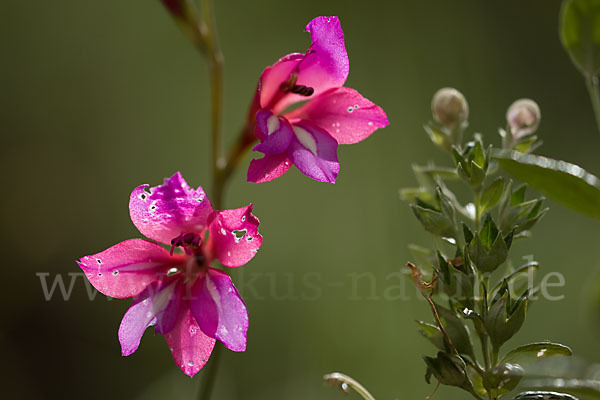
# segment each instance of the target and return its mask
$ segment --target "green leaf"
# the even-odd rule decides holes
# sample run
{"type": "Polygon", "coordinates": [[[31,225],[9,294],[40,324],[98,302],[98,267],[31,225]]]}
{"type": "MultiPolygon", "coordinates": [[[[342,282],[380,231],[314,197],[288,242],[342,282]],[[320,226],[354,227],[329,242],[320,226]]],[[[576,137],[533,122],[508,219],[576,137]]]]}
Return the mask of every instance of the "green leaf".
{"type": "Polygon", "coordinates": [[[597,74],[600,69],[600,0],[567,0],[562,7],[560,19],[560,35],[562,43],[574,63],[587,78],[591,77],[597,74]]]}
{"type": "Polygon", "coordinates": [[[481,169],[485,169],[486,167],[486,159],[485,154],[483,149],[483,145],[480,140],[476,140],[472,152],[470,156],[471,161],[475,162],[481,169]]]}
{"type": "Polygon", "coordinates": [[[444,337],[439,328],[435,325],[431,324],[421,321],[417,320],[416,322],[418,326],[419,333],[420,333],[426,338],[435,346],[440,350],[447,351],[444,337]]]}
{"type": "Polygon", "coordinates": [[[579,166],[562,161],[558,161],[543,157],[511,151],[502,150],[494,152],[493,156],[505,170],[515,177],[531,185],[553,200],[585,215],[600,219],[600,179],[584,170],[579,166]]]}
{"type": "Polygon", "coordinates": [[[578,400],[577,398],[569,394],[563,393],[543,391],[527,391],[518,394],[513,400],[578,400]]]}
{"type": "Polygon", "coordinates": [[[452,221],[440,212],[417,205],[410,205],[413,212],[427,231],[436,235],[444,237],[456,237],[455,229],[452,221]]]}
{"type": "Polygon", "coordinates": [[[433,178],[438,177],[444,179],[448,179],[450,180],[459,178],[456,168],[440,167],[434,165],[426,166],[421,166],[413,165],[413,171],[417,174],[425,174],[433,178]]]}
{"type": "MultiPolygon", "coordinates": [[[[573,395],[588,399],[600,399],[600,381],[596,380],[576,379],[550,378],[546,379],[527,380],[523,385],[525,387],[535,388],[539,390],[558,390],[561,392],[566,392],[573,395]]],[[[561,393],[565,397],[549,396],[544,397],[544,400],[578,400],[574,397],[570,396],[568,397],[561,393]]],[[[523,400],[533,399],[530,397],[528,398],[520,398],[523,400]]]]}
{"type": "Polygon", "coordinates": [[[499,232],[497,228],[490,215],[487,214],[484,221],[483,226],[479,234],[481,240],[484,245],[490,250],[494,242],[498,236],[499,232]]]}
{"type": "Polygon", "coordinates": [[[475,359],[472,343],[469,331],[464,322],[453,311],[438,305],[436,305],[437,310],[443,322],[443,326],[455,347],[460,354],[465,354],[475,359]]]}
{"type": "Polygon", "coordinates": [[[571,356],[572,352],[570,348],[562,344],[547,342],[538,342],[517,347],[505,355],[501,362],[502,363],[517,363],[522,365],[529,362],[536,361],[551,356],[561,355],[564,356],[571,356]]]}
{"type": "Polygon", "coordinates": [[[481,207],[483,211],[491,209],[497,205],[502,195],[504,187],[504,180],[501,176],[495,180],[486,188],[485,188],[481,197],[481,207]]]}

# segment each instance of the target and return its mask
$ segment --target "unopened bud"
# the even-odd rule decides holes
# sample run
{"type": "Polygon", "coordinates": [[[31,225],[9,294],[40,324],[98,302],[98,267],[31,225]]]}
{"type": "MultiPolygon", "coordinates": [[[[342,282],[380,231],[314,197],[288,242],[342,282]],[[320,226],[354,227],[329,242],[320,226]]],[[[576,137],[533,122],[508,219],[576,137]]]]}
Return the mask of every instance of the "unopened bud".
{"type": "Polygon", "coordinates": [[[536,102],[530,99],[518,99],[507,109],[506,118],[512,134],[515,139],[517,140],[536,131],[539,125],[541,117],[540,109],[536,102]]]}
{"type": "Polygon", "coordinates": [[[461,125],[468,119],[469,109],[468,104],[463,94],[454,88],[443,88],[438,90],[433,97],[431,106],[434,119],[447,128],[452,130],[461,125]]]}

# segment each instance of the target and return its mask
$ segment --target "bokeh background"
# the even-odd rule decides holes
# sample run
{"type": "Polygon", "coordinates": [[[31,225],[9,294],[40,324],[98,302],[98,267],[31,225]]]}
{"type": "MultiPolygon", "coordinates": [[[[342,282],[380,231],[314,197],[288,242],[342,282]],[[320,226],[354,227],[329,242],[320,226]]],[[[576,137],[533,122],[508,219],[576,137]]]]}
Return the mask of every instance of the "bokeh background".
{"type": "MultiPolygon", "coordinates": [[[[431,159],[448,164],[447,156],[433,147],[421,127],[430,117],[429,100],[437,88],[451,85],[463,91],[471,105],[471,133],[480,131],[488,142],[500,143],[496,128],[503,126],[505,109],[515,98],[530,97],[539,102],[544,117],[539,132],[545,143],[538,153],[574,162],[600,175],[600,141],[583,81],[560,46],[557,32],[559,0],[514,0],[498,2],[471,0],[356,1],[352,0],[254,1],[216,1],[220,40],[225,56],[225,138],[232,141],[241,125],[261,69],[286,53],[305,50],[310,43],[303,26],[317,15],[340,15],[351,63],[348,84],[385,108],[392,124],[358,145],[340,147],[341,173],[335,186],[313,182],[295,170],[273,183],[258,185],[245,182],[245,164],[233,177],[226,204],[231,208],[254,202],[265,240],[258,257],[234,274],[250,310],[249,347],[245,353],[225,352],[214,398],[225,399],[343,399],[345,395],[322,385],[321,375],[338,369],[362,381],[378,399],[424,398],[434,387],[425,383],[421,354],[433,354],[433,349],[416,331],[413,319],[430,317],[426,307],[406,283],[408,300],[385,300],[382,294],[395,280],[385,280],[409,259],[408,244],[432,245],[432,238],[422,230],[398,195],[398,188],[415,184],[410,165],[431,159]],[[375,287],[366,278],[352,285],[352,273],[372,272],[375,287]]],[[[1,192],[3,277],[0,346],[4,398],[47,398],[126,399],[193,398],[200,378],[189,379],[175,367],[163,338],[148,330],[137,353],[122,359],[116,332],[129,300],[108,301],[101,294],[90,302],[82,277],[77,277],[69,301],[57,294],[46,302],[37,272],[50,274],[48,280],[78,272],[75,259],[138,235],[128,216],[128,193],[140,183],[156,184],[179,169],[191,184],[209,186],[209,109],[206,65],[157,0],[37,0],[3,0],[0,4],[0,118],[1,130],[0,165],[4,178],[1,192]]],[[[509,343],[515,345],[545,338],[569,344],[585,363],[600,362],[600,332],[594,300],[598,285],[598,241],[600,225],[550,202],[552,209],[534,231],[533,239],[516,243],[513,260],[532,253],[544,270],[564,273],[567,286],[552,293],[564,294],[564,301],[538,301],[532,306],[524,329],[509,343]]],[[[441,388],[437,398],[458,399],[466,396],[458,390],[441,388]]]]}

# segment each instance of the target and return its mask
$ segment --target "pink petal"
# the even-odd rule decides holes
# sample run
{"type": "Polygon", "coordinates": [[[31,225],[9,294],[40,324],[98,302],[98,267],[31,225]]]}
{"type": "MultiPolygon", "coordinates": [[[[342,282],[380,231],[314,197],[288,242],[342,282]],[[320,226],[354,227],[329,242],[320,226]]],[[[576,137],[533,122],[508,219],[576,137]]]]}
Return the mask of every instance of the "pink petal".
{"type": "Polygon", "coordinates": [[[297,102],[307,100],[305,96],[289,93],[282,97],[279,91],[279,87],[290,78],[292,72],[296,73],[298,78],[296,84],[306,86],[314,89],[313,97],[331,88],[343,86],[349,73],[349,62],[344,41],[344,36],[338,17],[317,17],[308,24],[306,29],[311,35],[312,43],[303,57],[295,53],[280,60],[264,73],[261,79],[261,108],[272,108],[277,114],[290,105],[297,102]]]}
{"type": "Polygon", "coordinates": [[[155,282],[147,287],[142,293],[136,297],[133,303],[124,316],[121,323],[118,334],[123,356],[128,356],[137,350],[144,332],[148,326],[155,325],[157,333],[166,333],[174,328],[177,317],[180,300],[176,289],[178,281],[172,280],[161,282],[155,282]]]}
{"type": "Polygon", "coordinates": [[[190,308],[203,332],[208,336],[218,339],[228,348],[234,351],[246,351],[246,335],[248,327],[248,314],[246,306],[228,275],[221,271],[210,267],[204,278],[197,281],[192,292],[192,299],[190,303],[190,308]]]}
{"type": "Polygon", "coordinates": [[[258,232],[259,221],[252,213],[252,204],[246,207],[230,210],[216,211],[209,226],[209,239],[207,245],[212,256],[218,259],[224,266],[231,267],[238,267],[247,263],[253,258],[260,247],[262,243],[263,238],[258,232]]]}
{"type": "Polygon", "coordinates": [[[273,156],[265,156],[260,159],[255,159],[250,162],[249,168],[247,174],[247,181],[252,182],[261,183],[270,181],[281,176],[289,170],[291,163],[286,153],[273,156]]]}
{"type": "Polygon", "coordinates": [[[130,239],[122,242],[102,252],[81,258],[77,263],[84,272],[92,285],[99,291],[108,296],[118,298],[125,298],[132,297],[138,294],[150,284],[165,277],[167,270],[172,267],[185,263],[185,257],[178,255],[171,256],[166,250],[156,243],[141,239],[130,239]]]}
{"type": "Polygon", "coordinates": [[[258,88],[260,100],[260,107],[270,109],[279,101],[284,94],[280,90],[280,86],[289,79],[292,72],[296,71],[299,64],[304,58],[304,54],[297,53],[293,53],[285,56],[280,59],[274,64],[266,68],[261,75],[258,88]]]}
{"type": "Polygon", "coordinates": [[[387,117],[383,109],[376,105],[353,89],[343,87],[330,90],[314,98],[303,106],[285,116],[291,119],[296,118],[309,121],[327,131],[334,137],[339,144],[353,144],[363,140],[376,130],[389,124],[387,117]]]}
{"type": "Polygon", "coordinates": [[[274,155],[279,154],[287,150],[293,136],[292,127],[286,118],[278,117],[271,112],[263,109],[256,114],[257,123],[256,127],[261,131],[263,139],[260,141],[263,142],[254,147],[252,151],[258,151],[263,153],[266,155],[274,155]]]}
{"type": "Polygon", "coordinates": [[[201,187],[195,190],[191,189],[178,171],[170,178],[166,178],[163,185],[147,189],[149,185],[143,185],[136,188],[131,194],[129,207],[132,221],[142,234],[149,238],[165,244],[170,244],[171,240],[184,232],[199,232],[206,227],[208,217],[213,211],[211,204],[201,187]]]}
{"type": "Polygon", "coordinates": [[[303,173],[313,179],[323,182],[335,183],[339,170],[339,164],[337,156],[337,150],[338,144],[326,131],[303,121],[293,125],[295,136],[288,151],[290,157],[295,166],[303,173]]]}
{"type": "Polygon", "coordinates": [[[171,351],[175,362],[187,376],[192,377],[201,370],[208,360],[215,344],[215,339],[208,337],[203,333],[189,309],[187,304],[184,303],[180,309],[179,316],[174,328],[168,333],[164,335],[171,351]]]}

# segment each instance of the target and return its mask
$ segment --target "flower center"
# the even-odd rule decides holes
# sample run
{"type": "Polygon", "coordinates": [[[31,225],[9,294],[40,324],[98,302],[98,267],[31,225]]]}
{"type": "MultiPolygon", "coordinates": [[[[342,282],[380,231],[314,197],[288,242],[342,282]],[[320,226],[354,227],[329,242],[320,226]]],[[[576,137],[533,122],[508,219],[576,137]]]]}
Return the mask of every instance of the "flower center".
{"type": "Polygon", "coordinates": [[[303,85],[296,84],[298,77],[297,73],[291,73],[289,79],[280,85],[280,90],[285,93],[291,92],[292,93],[307,97],[310,97],[314,92],[314,88],[303,85]]]}
{"type": "Polygon", "coordinates": [[[171,245],[170,254],[173,255],[173,252],[176,247],[181,247],[187,255],[199,256],[203,258],[201,248],[202,243],[202,239],[199,234],[195,233],[187,232],[189,233],[183,233],[171,240],[171,245]]]}

